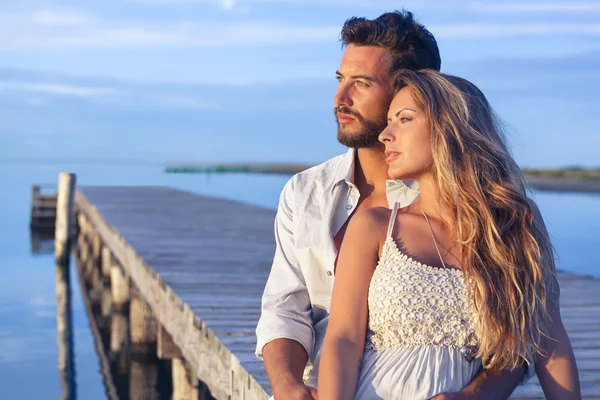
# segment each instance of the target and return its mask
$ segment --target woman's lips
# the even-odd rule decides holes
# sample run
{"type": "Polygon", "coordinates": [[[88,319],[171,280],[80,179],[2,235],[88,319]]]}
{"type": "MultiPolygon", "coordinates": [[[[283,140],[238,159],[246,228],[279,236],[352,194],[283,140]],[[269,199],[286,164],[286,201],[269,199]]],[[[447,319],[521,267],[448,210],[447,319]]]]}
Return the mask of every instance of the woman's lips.
{"type": "Polygon", "coordinates": [[[397,151],[391,150],[386,150],[385,153],[385,161],[388,163],[392,161],[398,157],[401,153],[397,151]]]}

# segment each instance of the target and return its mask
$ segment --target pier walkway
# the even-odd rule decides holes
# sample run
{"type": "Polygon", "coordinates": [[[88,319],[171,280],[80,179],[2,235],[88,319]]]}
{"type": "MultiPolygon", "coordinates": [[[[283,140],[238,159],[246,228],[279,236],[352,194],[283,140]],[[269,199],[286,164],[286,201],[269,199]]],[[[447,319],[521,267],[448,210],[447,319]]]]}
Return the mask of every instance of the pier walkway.
{"type": "MultiPolygon", "coordinates": [[[[231,201],[207,197],[162,187],[80,187],[74,197],[79,232],[75,253],[84,266],[80,273],[93,274],[94,267],[100,277],[114,286],[123,278],[131,288],[130,312],[147,306],[147,316],[156,322],[159,334],[149,339],[158,342],[160,358],[183,358],[189,375],[204,382],[215,399],[269,399],[270,386],[261,361],[254,356],[255,342],[255,327],[259,317],[261,296],[270,268],[274,250],[273,227],[275,211],[231,201]],[[144,304],[134,305],[134,297],[144,304]]],[[[562,316],[575,349],[584,398],[600,398],[600,279],[560,272],[562,316]]],[[[544,399],[543,393],[535,378],[525,386],[517,389],[511,399],[544,399]]],[[[131,331],[132,343],[145,336],[131,331]]],[[[118,288],[112,288],[113,297],[119,297],[118,288]]]]}

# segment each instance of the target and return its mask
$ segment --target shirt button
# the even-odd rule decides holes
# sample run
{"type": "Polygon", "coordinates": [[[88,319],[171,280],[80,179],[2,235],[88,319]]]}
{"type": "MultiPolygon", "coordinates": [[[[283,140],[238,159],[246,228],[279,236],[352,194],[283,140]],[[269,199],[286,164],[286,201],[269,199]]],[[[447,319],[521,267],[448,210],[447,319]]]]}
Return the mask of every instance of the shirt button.
{"type": "Polygon", "coordinates": [[[349,203],[346,207],[347,210],[351,210],[353,207],[354,206],[350,204],[349,203]]]}
{"type": "Polygon", "coordinates": [[[327,271],[327,275],[330,276],[334,275],[333,274],[332,271],[327,271]]]}

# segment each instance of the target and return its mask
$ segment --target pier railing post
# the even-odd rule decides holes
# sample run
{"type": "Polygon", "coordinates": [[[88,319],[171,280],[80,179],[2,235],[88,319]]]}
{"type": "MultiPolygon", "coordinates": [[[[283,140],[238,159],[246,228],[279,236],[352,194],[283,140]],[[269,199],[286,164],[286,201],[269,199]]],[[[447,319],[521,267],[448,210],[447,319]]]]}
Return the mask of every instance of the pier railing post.
{"type": "Polygon", "coordinates": [[[71,231],[73,211],[73,201],[75,185],[75,175],[67,173],[61,173],[59,177],[57,201],[57,208],[55,234],[56,282],[57,312],[57,338],[59,350],[58,362],[61,384],[63,388],[62,399],[69,399],[74,398],[76,390],[75,385],[74,355],[73,348],[73,331],[70,278],[69,271],[71,231]]]}
{"type": "Polygon", "coordinates": [[[59,175],[56,211],[55,234],[55,256],[57,263],[61,263],[68,259],[70,248],[70,242],[72,234],[72,225],[74,196],[76,180],[76,175],[64,172],[59,175]]]}
{"type": "Polygon", "coordinates": [[[136,288],[132,286],[130,288],[131,295],[129,308],[131,356],[130,363],[130,374],[129,378],[130,400],[153,400],[157,399],[158,368],[156,361],[156,351],[158,328],[158,324],[152,313],[151,308],[136,288]]]}
{"type": "Polygon", "coordinates": [[[123,312],[128,311],[128,309],[130,298],[130,286],[129,279],[122,270],[120,265],[112,261],[110,271],[111,291],[113,308],[118,312],[123,312]]]}

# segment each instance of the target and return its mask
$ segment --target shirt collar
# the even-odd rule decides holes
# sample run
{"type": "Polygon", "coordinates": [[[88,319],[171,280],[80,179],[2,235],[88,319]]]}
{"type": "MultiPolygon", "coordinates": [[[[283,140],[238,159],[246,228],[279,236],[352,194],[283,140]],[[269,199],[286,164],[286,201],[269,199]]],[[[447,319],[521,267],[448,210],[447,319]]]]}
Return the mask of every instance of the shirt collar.
{"type": "MultiPolygon", "coordinates": [[[[408,206],[418,200],[420,192],[417,180],[393,180],[391,179],[386,181],[386,191],[389,208],[393,208],[395,202],[399,203],[400,208],[408,206]]],[[[334,173],[334,181],[332,187],[333,191],[341,182],[354,183],[355,158],[356,152],[355,148],[350,148],[342,158],[334,173]]]]}
{"type": "Polygon", "coordinates": [[[354,179],[355,153],[356,152],[354,148],[350,148],[342,158],[341,162],[340,162],[335,170],[334,175],[334,181],[332,186],[332,190],[336,188],[341,182],[353,183],[354,179]]]}
{"type": "Polygon", "coordinates": [[[420,193],[418,181],[414,180],[386,180],[386,192],[389,208],[392,209],[395,203],[399,203],[399,207],[402,208],[407,206],[415,202],[419,199],[420,193]]]}

